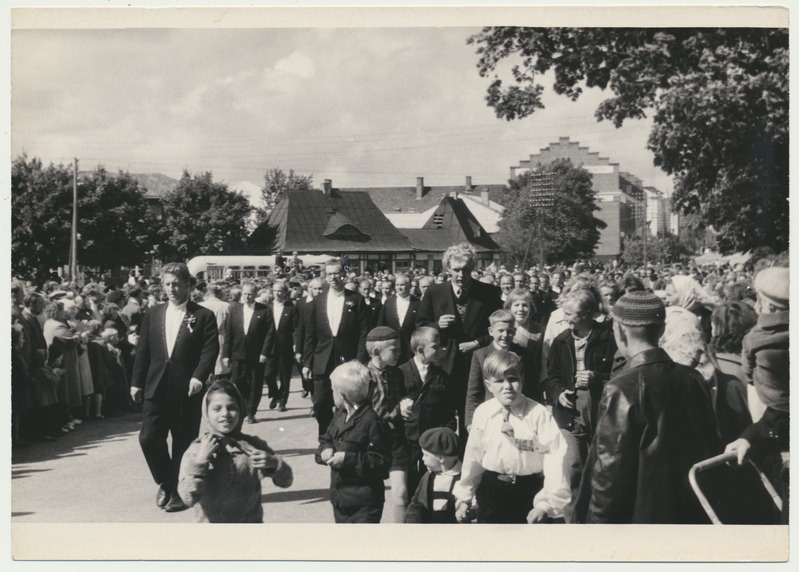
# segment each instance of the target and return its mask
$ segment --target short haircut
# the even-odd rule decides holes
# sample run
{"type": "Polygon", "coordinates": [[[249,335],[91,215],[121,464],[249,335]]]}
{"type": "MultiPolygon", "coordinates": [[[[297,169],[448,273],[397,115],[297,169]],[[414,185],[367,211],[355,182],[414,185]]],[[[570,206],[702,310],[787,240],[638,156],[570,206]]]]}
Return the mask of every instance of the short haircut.
{"type": "Polygon", "coordinates": [[[610,305],[614,305],[624,294],[635,291],[642,291],[645,289],[642,281],[638,277],[633,274],[626,274],[623,278],[612,285],[612,291],[609,297],[610,305]]]}
{"type": "Polygon", "coordinates": [[[323,279],[319,277],[316,277],[309,281],[308,286],[309,288],[314,287],[319,288],[324,287],[325,283],[323,279]]]}
{"type": "Polygon", "coordinates": [[[659,341],[663,333],[665,327],[665,323],[657,324],[650,324],[642,326],[627,326],[617,321],[613,321],[620,327],[625,330],[628,337],[646,341],[647,342],[652,345],[659,346],[659,341]]]}
{"type": "Polygon", "coordinates": [[[452,260],[455,259],[465,261],[468,268],[475,268],[476,255],[476,251],[472,245],[467,242],[463,242],[449,247],[444,253],[442,259],[443,267],[447,270],[451,268],[452,260]]]}
{"type": "Polygon", "coordinates": [[[509,279],[513,284],[514,279],[513,275],[509,274],[504,274],[499,278],[500,284],[501,284],[503,280],[509,279]]]}
{"type": "Polygon", "coordinates": [[[372,341],[366,341],[365,345],[368,355],[371,356],[375,355],[381,351],[385,348],[393,344],[400,345],[400,342],[398,338],[388,340],[372,341]]]}
{"type": "Polygon", "coordinates": [[[44,297],[38,293],[34,292],[25,296],[24,301],[23,299],[23,304],[25,308],[31,308],[35,300],[39,299],[40,300],[44,300],[44,297]]]}
{"type": "Polygon", "coordinates": [[[711,316],[711,323],[713,327],[714,334],[711,341],[716,350],[727,353],[740,354],[742,350],[742,339],[755,325],[757,321],[757,314],[753,308],[745,302],[733,301],[716,306],[711,316]]]}
{"type": "Polygon", "coordinates": [[[530,317],[536,312],[536,308],[532,294],[529,290],[518,288],[520,289],[515,289],[510,292],[503,306],[505,310],[510,310],[513,304],[522,300],[526,300],[530,306],[530,317]]]}
{"type": "Polygon", "coordinates": [[[440,341],[440,334],[435,328],[427,326],[423,326],[414,330],[410,340],[410,349],[415,354],[420,347],[431,341],[440,341]]]}
{"type": "Polygon", "coordinates": [[[498,323],[504,323],[515,324],[515,319],[513,315],[510,311],[504,309],[500,309],[492,313],[489,317],[489,322],[490,326],[494,326],[498,323]]]}
{"type": "Polygon", "coordinates": [[[343,271],[345,265],[343,259],[340,257],[334,257],[329,259],[328,259],[325,264],[325,268],[329,267],[330,266],[340,266],[343,271]]]}
{"type": "Polygon", "coordinates": [[[572,305],[579,310],[579,312],[588,316],[589,317],[593,317],[599,309],[598,299],[592,290],[582,289],[578,289],[576,290],[572,290],[566,297],[561,306],[572,305]]]}
{"type": "Polygon", "coordinates": [[[337,390],[352,403],[357,404],[362,404],[369,398],[369,388],[371,377],[368,368],[364,365],[357,361],[353,360],[340,365],[330,374],[331,387],[337,390]]]}
{"type": "Polygon", "coordinates": [[[185,284],[191,284],[191,275],[186,264],[178,262],[169,262],[164,265],[161,270],[161,275],[162,277],[167,274],[171,274],[178,278],[178,280],[185,284]]]}
{"type": "Polygon", "coordinates": [[[511,352],[503,350],[499,350],[490,354],[483,363],[483,375],[486,380],[495,380],[506,379],[512,375],[516,378],[521,378],[521,360],[519,356],[511,352]]]}
{"type": "Polygon", "coordinates": [[[222,296],[223,292],[223,288],[219,285],[214,283],[208,285],[206,292],[207,295],[211,295],[218,298],[222,296]]]}
{"type": "Polygon", "coordinates": [[[243,292],[244,287],[245,288],[249,288],[256,292],[259,290],[256,287],[254,282],[250,280],[245,280],[240,283],[240,287],[243,292]]]}

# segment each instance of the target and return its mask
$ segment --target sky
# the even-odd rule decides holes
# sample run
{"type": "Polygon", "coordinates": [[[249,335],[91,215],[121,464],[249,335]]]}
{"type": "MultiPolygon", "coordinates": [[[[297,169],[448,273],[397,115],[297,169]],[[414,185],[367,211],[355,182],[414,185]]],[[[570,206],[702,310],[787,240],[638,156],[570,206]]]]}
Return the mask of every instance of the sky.
{"type": "Polygon", "coordinates": [[[465,42],[477,27],[316,28],[194,29],[19,29],[11,31],[11,157],[25,153],[57,164],[79,159],[81,171],[103,166],[138,173],[156,172],[178,178],[185,168],[192,172],[212,171],[216,180],[261,183],[267,169],[278,168],[312,176],[317,187],[327,178],[337,187],[413,186],[421,175],[427,185],[461,184],[468,174],[475,185],[505,183],[512,165],[565,136],[609,159],[648,184],[669,194],[674,183],[656,166],[645,144],[652,124],[649,120],[628,121],[620,129],[594,118],[596,106],[611,93],[588,89],[576,103],[553,93],[551,77],[543,77],[546,109],[513,123],[497,118],[484,99],[490,79],[478,76],[475,49],[465,42]]]}

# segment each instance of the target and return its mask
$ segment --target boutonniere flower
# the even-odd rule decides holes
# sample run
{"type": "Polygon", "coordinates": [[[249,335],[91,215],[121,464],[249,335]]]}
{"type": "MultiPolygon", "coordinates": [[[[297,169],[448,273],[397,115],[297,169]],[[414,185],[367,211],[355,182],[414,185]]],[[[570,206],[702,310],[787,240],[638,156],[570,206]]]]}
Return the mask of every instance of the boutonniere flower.
{"type": "Polygon", "coordinates": [[[348,310],[350,310],[354,307],[355,303],[352,301],[346,301],[345,304],[347,306],[348,310]]]}
{"type": "Polygon", "coordinates": [[[193,327],[196,322],[196,316],[193,314],[189,314],[185,316],[184,320],[187,325],[188,328],[190,333],[193,333],[193,327]]]}

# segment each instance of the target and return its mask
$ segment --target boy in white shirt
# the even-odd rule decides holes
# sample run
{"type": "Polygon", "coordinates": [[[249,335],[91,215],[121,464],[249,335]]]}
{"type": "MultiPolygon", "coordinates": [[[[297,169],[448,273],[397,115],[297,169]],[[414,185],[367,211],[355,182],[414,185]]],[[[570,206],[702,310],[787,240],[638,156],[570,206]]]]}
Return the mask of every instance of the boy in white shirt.
{"type": "Polygon", "coordinates": [[[570,487],[564,467],[568,445],[554,419],[545,407],[521,394],[521,365],[519,356],[507,351],[499,350],[487,357],[483,365],[486,387],[495,397],[478,406],[475,411],[466,447],[461,480],[455,486],[453,493],[459,501],[458,516],[462,518],[476,500],[478,523],[520,523],[563,522],[563,509],[570,501],[570,487]]]}

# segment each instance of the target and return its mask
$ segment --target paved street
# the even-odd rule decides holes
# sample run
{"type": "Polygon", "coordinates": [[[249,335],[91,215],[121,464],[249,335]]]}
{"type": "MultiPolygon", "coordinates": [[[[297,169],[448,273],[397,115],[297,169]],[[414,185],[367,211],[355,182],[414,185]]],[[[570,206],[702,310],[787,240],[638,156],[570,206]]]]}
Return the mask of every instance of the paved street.
{"type": "MultiPolygon", "coordinates": [[[[12,522],[85,522],[154,523],[193,522],[193,509],[179,513],[166,513],[156,507],[154,500],[156,490],[141,452],[137,438],[142,415],[133,413],[97,422],[83,422],[76,430],[54,442],[35,442],[25,448],[12,450],[12,522]]],[[[268,523],[332,523],[332,511],[329,501],[329,470],[315,463],[312,457],[317,445],[316,421],[309,416],[311,400],[301,398],[299,377],[292,379],[293,388],[285,413],[267,409],[269,401],[264,394],[256,425],[244,424],[244,431],[263,438],[292,465],[295,477],[292,487],[285,489],[276,488],[268,478],[263,481],[264,521],[268,523]]],[[[384,521],[391,522],[391,510],[385,510],[384,521]]]]}

